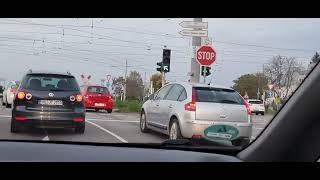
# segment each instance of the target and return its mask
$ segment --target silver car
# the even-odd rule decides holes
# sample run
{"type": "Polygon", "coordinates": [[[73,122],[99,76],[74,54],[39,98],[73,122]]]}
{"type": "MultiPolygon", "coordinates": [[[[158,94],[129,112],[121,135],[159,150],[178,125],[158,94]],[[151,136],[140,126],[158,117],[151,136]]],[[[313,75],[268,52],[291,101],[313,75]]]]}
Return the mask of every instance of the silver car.
{"type": "Polygon", "coordinates": [[[150,129],[164,134],[169,135],[170,139],[179,139],[183,138],[194,139],[199,139],[213,141],[226,140],[237,146],[247,145],[250,141],[252,130],[251,114],[249,105],[241,96],[239,93],[230,88],[219,86],[211,86],[204,84],[178,83],[170,83],[160,89],[145,102],[142,107],[140,122],[140,128],[142,132],[146,132],[150,129]]]}

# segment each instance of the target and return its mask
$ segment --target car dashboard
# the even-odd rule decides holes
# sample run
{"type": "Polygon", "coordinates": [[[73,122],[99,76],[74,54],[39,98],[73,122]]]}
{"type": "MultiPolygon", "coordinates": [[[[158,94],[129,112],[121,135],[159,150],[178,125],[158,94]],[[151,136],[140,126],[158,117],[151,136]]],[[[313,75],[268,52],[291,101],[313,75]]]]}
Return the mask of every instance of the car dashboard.
{"type": "Polygon", "coordinates": [[[28,142],[0,141],[0,162],[10,162],[14,161],[21,162],[241,162],[241,160],[233,156],[224,155],[218,154],[189,151],[166,149],[160,149],[129,147],[101,146],[88,145],[66,144],[42,143],[28,142]]]}

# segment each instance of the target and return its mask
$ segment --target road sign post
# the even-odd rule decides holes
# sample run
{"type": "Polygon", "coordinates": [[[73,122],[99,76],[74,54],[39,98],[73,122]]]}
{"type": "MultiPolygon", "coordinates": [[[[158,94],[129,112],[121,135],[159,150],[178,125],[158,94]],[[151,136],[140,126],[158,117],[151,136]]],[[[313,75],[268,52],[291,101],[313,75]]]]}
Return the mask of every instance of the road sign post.
{"type": "Polygon", "coordinates": [[[210,37],[202,37],[201,40],[201,46],[211,46],[212,44],[212,38],[210,37]]]}
{"type": "Polygon", "coordinates": [[[178,24],[184,28],[196,28],[207,29],[208,27],[208,22],[204,22],[188,21],[183,21],[180,23],[178,24]]]}
{"type": "Polygon", "coordinates": [[[188,36],[199,37],[207,37],[208,35],[208,31],[206,30],[193,30],[185,29],[179,32],[179,33],[184,36],[188,36]]]}

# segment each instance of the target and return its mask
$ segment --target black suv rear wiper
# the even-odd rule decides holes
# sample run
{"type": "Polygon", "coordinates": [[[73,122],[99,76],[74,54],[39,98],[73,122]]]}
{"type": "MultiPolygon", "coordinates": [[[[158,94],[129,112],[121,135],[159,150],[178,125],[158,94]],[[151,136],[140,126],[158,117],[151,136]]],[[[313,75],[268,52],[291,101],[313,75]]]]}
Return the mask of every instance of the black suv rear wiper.
{"type": "Polygon", "coordinates": [[[63,89],[55,88],[51,88],[53,89],[49,89],[49,91],[71,91],[73,90],[67,89],[63,89]]]}

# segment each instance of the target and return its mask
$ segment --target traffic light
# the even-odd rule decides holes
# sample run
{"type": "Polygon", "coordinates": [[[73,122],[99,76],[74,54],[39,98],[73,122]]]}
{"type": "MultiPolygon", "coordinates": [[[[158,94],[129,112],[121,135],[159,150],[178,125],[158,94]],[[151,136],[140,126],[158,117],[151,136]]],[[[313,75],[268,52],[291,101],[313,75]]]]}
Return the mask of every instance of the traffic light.
{"type": "Polygon", "coordinates": [[[211,71],[211,67],[209,66],[201,66],[201,76],[209,76],[211,74],[210,69],[211,71]]]}
{"type": "Polygon", "coordinates": [[[157,62],[157,66],[161,66],[155,69],[158,70],[156,71],[162,72],[162,62],[157,62]]]}
{"type": "Polygon", "coordinates": [[[171,50],[169,49],[163,49],[163,57],[162,61],[163,69],[164,72],[169,72],[170,70],[170,62],[171,50]]]}

